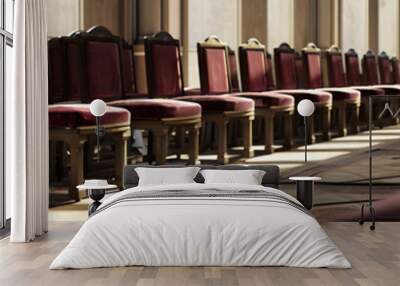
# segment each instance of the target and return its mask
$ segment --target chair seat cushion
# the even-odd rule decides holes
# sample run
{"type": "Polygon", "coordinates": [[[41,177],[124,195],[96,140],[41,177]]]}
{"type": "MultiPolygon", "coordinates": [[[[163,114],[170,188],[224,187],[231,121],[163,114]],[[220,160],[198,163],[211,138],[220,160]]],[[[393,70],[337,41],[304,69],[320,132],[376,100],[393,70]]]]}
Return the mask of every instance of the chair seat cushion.
{"type": "Polygon", "coordinates": [[[374,88],[378,88],[383,90],[386,95],[399,95],[400,93],[400,85],[375,85],[374,88]]]}
{"type": "Polygon", "coordinates": [[[276,90],[274,91],[275,93],[286,94],[290,95],[294,97],[296,102],[297,102],[304,99],[308,99],[315,103],[322,104],[331,104],[332,102],[332,95],[331,93],[319,90],[297,89],[284,89],[282,90],[276,90]]]}
{"type": "Polygon", "coordinates": [[[361,95],[361,97],[376,96],[385,95],[385,93],[384,89],[376,88],[377,87],[363,86],[352,86],[349,88],[359,91],[361,95]]]}
{"type": "Polygon", "coordinates": [[[200,104],[202,108],[203,113],[228,112],[234,112],[232,111],[239,112],[250,111],[254,110],[254,101],[250,99],[237,97],[228,95],[228,94],[222,95],[190,95],[174,98],[184,101],[194,102],[200,104]]]}
{"type": "Polygon", "coordinates": [[[280,107],[284,108],[285,107],[294,107],[294,97],[290,95],[283,94],[272,92],[237,92],[239,93],[235,93],[231,94],[234,96],[238,96],[252,99],[255,103],[255,107],[257,108],[280,107]]]}
{"type": "MultiPolygon", "coordinates": [[[[49,128],[75,128],[79,127],[96,125],[96,118],[90,113],[90,104],[56,104],[52,105],[49,105],[48,109],[49,115],[49,128]]],[[[101,118],[101,125],[119,124],[123,124],[130,125],[130,112],[124,109],[108,106],[106,112],[101,118]]]]}
{"type": "Polygon", "coordinates": [[[137,119],[154,120],[159,120],[162,118],[191,117],[192,116],[201,116],[201,106],[197,104],[188,102],[184,102],[176,100],[166,99],[128,99],[124,100],[120,100],[114,101],[108,103],[109,105],[114,106],[125,108],[131,112],[133,120],[137,119]]]}
{"type": "Polygon", "coordinates": [[[325,91],[331,93],[333,97],[333,100],[345,100],[356,101],[360,101],[361,97],[361,96],[360,92],[354,89],[346,88],[323,88],[321,89],[317,89],[320,90],[325,91]]]}

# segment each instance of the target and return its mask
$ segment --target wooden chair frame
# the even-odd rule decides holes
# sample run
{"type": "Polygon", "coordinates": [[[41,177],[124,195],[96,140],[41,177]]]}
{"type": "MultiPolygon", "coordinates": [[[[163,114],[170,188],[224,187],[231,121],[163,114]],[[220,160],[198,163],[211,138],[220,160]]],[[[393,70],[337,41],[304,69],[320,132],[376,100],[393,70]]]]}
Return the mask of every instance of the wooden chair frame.
{"type": "MultiPolygon", "coordinates": [[[[159,121],[134,119],[133,126],[138,129],[147,129],[151,131],[153,135],[155,160],[157,164],[165,164],[165,158],[168,154],[168,142],[169,130],[176,127],[179,144],[178,157],[181,154],[184,148],[182,141],[186,130],[188,131],[189,141],[189,146],[187,152],[189,156],[189,164],[197,164],[199,161],[199,130],[202,120],[201,116],[192,116],[188,117],[183,117],[163,118],[159,121]]],[[[149,95],[150,98],[158,98],[153,85],[154,79],[153,61],[151,55],[151,47],[153,44],[164,45],[173,45],[177,47],[180,56],[180,48],[179,41],[174,39],[167,32],[158,32],[153,37],[145,39],[145,55],[146,67],[147,83],[149,95]]],[[[183,96],[184,83],[182,73],[182,65],[179,61],[179,66],[181,73],[180,83],[181,89],[181,93],[174,96],[183,96]]]]}
{"type": "MultiPolygon", "coordinates": [[[[346,100],[339,100],[333,99],[333,108],[337,110],[338,114],[338,120],[337,118],[338,126],[338,136],[347,136],[347,107],[351,107],[354,111],[354,115],[351,121],[354,129],[357,134],[359,131],[359,112],[361,101],[359,100],[354,100],[350,99],[346,100]]],[[[321,58],[321,50],[313,43],[309,43],[306,47],[302,49],[303,61],[305,65],[306,69],[309,69],[309,64],[307,58],[308,54],[318,54],[321,58]]],[[[323,77],[322,69],[322,65],[321,63],[320,78],[320,86],[323,90],[323,84],[322,75],[323,77]]],[[[310,81],[308,73],[306,73],[307,82],[311,82],[310,81]]],[[[329,88],[325,90],[329,92],[329,88]]]]}
{"type": "MultiPolygon", "coordinates": [[[[264,119],[264,151],[267,153],[273,153],[274,124],[274,119],[276,115],[281,115],[284,119],[284,145],[285,149],[290,149],[293,143],[292,128],[292,116],[294,112],[294,106],[272,106],[268,108],[255,108],[255,116],[264,119]]],[[[248,75],[246,67],[250,64],[247,62],[246,52],[250,50],[262,52],[264,56],[264,64],[267,70],[268,66],[266,51],[266,48],[256,38],[250,38],[246,44],[241,44],[239,47],[239,58],[241,75],[244,92],[248,92],[247,81],[248,75]]],[[[268,91],[268,87],[270,79],[267,72],[264,76],[267,84],[265,91],[268,91]]]]}
{"type": "MultiPolygon", "coordinates": [[[[71,165],[71,170],[69,186],[69,196],[77,201],[87,196],[86,191],[77,191],[76,186],[84,182],[84,146],[91,136],[95,136],[96,126],[84,126],[72,129],[64,128],[50,129],[49,136],[49,140],[52,142],[61,141],[65,143],[70,147],[71,165]]],[[[111,125],[103,125],[104,130],[107,135],[113,139],[115,146],[115,152],[116,156],[115,161],[116,184],[122,188],[122,179],[123,169],[127,163],[127,141],[131,134],[131,132],[129,124],[115,124],[111,125]]]]}
{"type": "MultiPolygon", "coordinates": [[[[236,118],[240,120],[242,128],[243,140],[243,157],[250,158],[254,156],[254,151],[252,147],[252,122],[254,119],[255,114],[254,110],[249,110],[244,112],[240,111],[236,112],[203,113],[203,121],[204,123],[208,122],[215,123],[218,136],[218,146],[217,161],[221,164],[226,164],[229,160],[228,156],[227,137],[227,126],[232,119],[236,118]]],[[[205,97],[209,94],[206,64],[205,59],[205,49],[209,48],[216,49],[220,49],[224,50],[225,56],[225,64],[227,72],[227,78],[229,89],[226,93],[231,93],[232,89],[228,60],[228,46],[217,37],[215,36],[210,36],[203,41],[197,43],[198,60],[202,93],[205,97]]]]}
{"type": "MultiPolygon", "coordinates": [[[[144,120],[135,118],[134,114],[131,115],[131,125],[132,129],[145,129],[151,131],[153,135],[153,147],[156,164],[164,164],[168,153],[168,140],[169,132],[172,127],[183,127],[188,129],[189,133],[189,160],[188,164],[196,164],[198,161],[198,140],[199,134],[198,130],[201,123],[201,116],[184,117],[162,118],[159,120],[144,120]]],[[[91,29],[85,34],[83,35],[85,39],[85,44],[91,40],[96,41],[117,43],[119,47],[119,51],[121,80],[121,88],[122,94],[114,98],[110,98],[106,100],[128,99],[129,95],[125,94],[124,85],[122,54],[122,50],[130,48],[133,51],[132,47],[126,43],[125,44],[121,38],[111,35],[113,34],[107,29],[101,26],[98,26],[91,29]]],[[[133,88],[135,94],[137,92],[136,79],[135,79],[135,85],[133,88]]],[[[150,91],[150,98],[151,96],[151,89],[150,91]]]]}
{"type": "MultiPolygon", "coordinates": [[[[283,53],[287,53],[292,54],[295,58],[294,66],[292,67],[294,71],[294,75],[296,79],[297,88],[304,89],[299,86],[303,85],[302,80],[300,80],[296,62],[298,55],[295,50],[290,47],[288,43],[282,43],[279,47],[274,49],[275,55],[275,62],[276,80],[277,88],[282,90],[281,68],[282,68],[278,60],[277,55],[283,53]]],[[[331,111],[332,107],[332,103],[323,103],[315,102],[314,104],[317,109],[321,111],[322,119],[322,128],[323,136],[325,140],[330,140],[331,111]]],[[[320,120],[315,115],[312,120],[308,120],[307,137],[308,142],[313,143],[316,141],[314,130],[315,121],[320,120]]],[[[297,105],[298,101],[294,95],[297,105]]],[[[294,118],[298,120],[298,116],[294,118]]],[[[285,90],[285,88],[282,89],[285,90]]]]}

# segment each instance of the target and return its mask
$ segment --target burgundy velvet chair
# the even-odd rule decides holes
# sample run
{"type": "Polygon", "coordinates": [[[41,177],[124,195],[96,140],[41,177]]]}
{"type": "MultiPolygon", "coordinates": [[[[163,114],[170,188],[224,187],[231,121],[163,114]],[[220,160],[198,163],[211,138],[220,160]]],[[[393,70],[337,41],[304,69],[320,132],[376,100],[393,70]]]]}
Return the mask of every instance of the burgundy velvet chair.
{"type": "MultiPolygon", "coordinates": [[[[76,39],[71,39],[67,37],[51,39],[48,44],[49,48],[48,58],[49,68],[49,135],[51,150],[50,158],[51,172],[53,172],[58,162],[54,149],[59,149],[60,158],[63,158],[64,148],[54,148],[57,142],[62,142],[68,145],[70,153],[71,167],[69,185],[69,194],[71,198],[78,200],[86,194],[80,193],[76,190],[76,186],[82,183],[84,179],[84,146],[95,134],[96,125],[95,118],[90,112],[88,104],[75,103],[80,100],[83,85],[79,81],[82,70],[80,52],[80,42],[76,39]]],[[[123,168],[126,163],[126,141],[130,134],[130,113],[124,109],[108,106],[106,114],[101,119],[102,125],[105,129],[106,136],[114,139],[116,149],[115,153],[116,181],[118,185],[122,186],[122,172],[123,168]]]]}
{"type": "Polygon", "coordinates": [[[384,95],[384,90],[374,87],[366,86],[362,86],[359,77],[359,71],[358,58],[355,62],[350,54],[346,59],[346,63],[348,67],[347,73],[351,73],[347,76],[352,79],[351,81],[358,84],[354,86],[349,86],[344,69],[343,62],[343,57],[341,51],[335,44],[328,49],[326,53],[327,57],[328,77],[329,87],[349,87],[352,89],[358,90],[361,94],[362,111],[363,111],[365,121],[368,122],[369,106],[369,96],[379,96],[384,95]],[[357,66],[352,66],[354,62],[357,66]]]}
{"type": "MultiPolygon", "coordinates": [[[[168,99],[168,95],[161,98],[149,98],[143,99],[143,95],[136,93],[136,87],[134,84],[134,74],[133,57],[129,60],[127,60],[133,52],[132,47],[122,43],[120,38],[112,35],[110,31],[103,27],[97,27],[88,31],[88,35],[84,36],[84,64],[87,68],[85,74],[88,88],[87,91],[87,100],[90,101],[99,98],[107,101],[110,106],[119,107],[129,110],[132,115],[131,125],[132,129],[149,130],[153,135],[153,146],[156,164],[164,164],[168,154],[169,132],[171,128],[176,127],[184,126],[191,130],[190,135],[190,146],[188,147],[189,163],[194,164],[198,162],[198,129],[201,124],[201,106],[197,104],[168,99]]],[[[159,84],[164,85],[169,85],[168,76],[159,84]]]]}
{"type": "MultiPolygon", "coordinates": [[[[373,51],[370,50],[363,56],[362,63],[364,79],[364,83],[367,85],[372,85],[379,88],[384,90],[385,94],[392,95],[396,95],[400,94],[400,87],[393,84],[382,84],[380,75],[378,71],[378,67],[377,58],[373,51]]],[[[390,79],[391,76],[385,74],[385,79],[390,79]]],[[[383,69],[382,72],[386,72],[390,69],[383,69]]],[[[386,59],[380,59],[383,61],[386,59]]]]}
{"type": "Polygon", "coordinates": [[[349,107],[353,109],[354,113],[350,122],[354,132],[358,132],[359,128],[358,124],[359,118],[359,109],[361,101],[361,95],[359,91],[353,89],[336,87],[334,88],[323,88],[323,83],[321,59],[321,50],[314,44],[310,42],[302,51],[303,60],[305,69],[306,81],[306,87],[326,91],[331,93],[333,97],[333,108],[337,110],[338,117],[337,120],[337,128],[339,136],[345,136],[347,133],[347,110],[349,107]]]}
{"type": "MultiPolygon", "coordinates": [[[[253,101],[247,99],[237,98],[222,94],[214,95],[209,95],[205,92],[200,95],[185,95],[179,40],[173,39],[173,37],[165,32],[161,32],[145,40],[146,64],[149,94],[152,97],[174,97],[184,102],[192,102],[200,104],[202,108],[203,125],[210,122],[215,123],[218,135],[218,151],[217,158],[218,162],[223,164],[228,162],[227,151],[227,125],[231,118],[237,118],[241,120],[244,137],[244,157],[252,157],[251,122],[254,116],[254,105],[253,101]]],[[[227,71],[227,59],[224,53],[224,65],[217,66],[227,71]]],[[[218,82],[219,88],[229,79],[226,73],[226,79],[222,78],[222,84],[218,82]]],[[[221,78],[218,74],[214,74],[209,81],[214,81],[216,77],[221,78]]]]}
{"type": "Polygon", "coordinates": [[[381,84],[387,85],[394,84],[393,72],[393,68],[389,57],[386,53],[387,52],[382,51],[378,56],[378,63],[379,71],[381,82],[381,84]]]}
{"type": "Polygon", "coordinates": [[[393,72],[393,76],[394,84],[400,84],[400,60],[398,58],[394,57],[391,60],[393,72]]]}
{"type": "MultiPolygon", "coordinates": [[[[300,89],[302,82],[300,78],[304,73],[302,62],[297,60],[298,56],[294,50],[287,43],[283,43],[279,47],[274,49],[274,56],[277,86],[277,92],[281,92],[292,95],[295,99],[296,104],[303,99],[309,99],[314,103],[317,109],[321,111],[322,129],[324,140],[330,140],[330,119],[332,104],[332,96],[329,92],[307,89],[300,89]]],[[[314,129],[314,121],[318,120],[314,115],[314,120],[310,120],[307,137],[309,142],[315,142],[314,129]]]]}
{"type": "Polygon", "coordinates": [[[256,116],[264,120],[264,143],[266,152],[271,152],[272,148],[274,132],[274,119],[277,114],[284,117],[284,134],[285,135],[284,146],[287,150],[291,148],[292,140],[292,115],[294,111],[294,100],[293,96],[269,91],[271,80],[269,73],[270,67],[266,53],[265,46],[260,43],[256,38],[250,38],[247,43],[239,45],[239,59],[243,91],[242,95],[251,98],[256,102],[256,116]]]}
{"type": "MultiPolygon", "coordinates": [[[[386,84],[382,82],[381,76],[378,70],[378,64],[376,55],[370,50],[363,56],[362,63],[364,75],[364,80],[366,85],[372,85],[378,88],[383,89],[386,95],[400,95],[400,86],[393,84],[386,84]]],[[[380,58],[380,62],[382,77],[386,82],[390,82],[392,80],[391,69],[388,65],[390,62],[388,57],[384,56],[380,58]]],[[[399,98],[390,98],[390,100],[395,106],[396,111],[400,105],[399,98]]],[[[399,121],[399,119],[387,118],[385,124],[397,124],[399,121]]],[[[383,125],[383,122],[380,123],[383,125]]]]}

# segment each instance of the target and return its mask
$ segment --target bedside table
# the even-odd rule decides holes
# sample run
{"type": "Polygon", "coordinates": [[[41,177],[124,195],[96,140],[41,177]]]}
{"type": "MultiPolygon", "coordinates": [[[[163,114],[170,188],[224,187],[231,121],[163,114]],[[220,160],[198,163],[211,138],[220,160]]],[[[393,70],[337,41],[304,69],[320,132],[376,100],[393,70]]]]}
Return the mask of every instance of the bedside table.
{"type": "Polygon", "coordinates": [[[101,205],[100,199],[101,200],[105,195],[106,190],[117,189],[117,185],[110,185],[110,184],[99,186],[83,184],[83,185],[76,186],[78,190],[87,190],[89,197],[94,201],[89,205],[88,212],[89,216],[94,212],[98,209],[97,208],[101,205]]]}
{"type": "Polygon", "coordinates": [[[313,207],[313,197],[314,183],[315,181],[319,181],[322,179],[319,177],[310,177],[305,176],[301,177],[290,177],[289,180],[296,181],[297,189],[297,194],[296,192],[297,200],[300,202],[309,210],[313,207]]]}

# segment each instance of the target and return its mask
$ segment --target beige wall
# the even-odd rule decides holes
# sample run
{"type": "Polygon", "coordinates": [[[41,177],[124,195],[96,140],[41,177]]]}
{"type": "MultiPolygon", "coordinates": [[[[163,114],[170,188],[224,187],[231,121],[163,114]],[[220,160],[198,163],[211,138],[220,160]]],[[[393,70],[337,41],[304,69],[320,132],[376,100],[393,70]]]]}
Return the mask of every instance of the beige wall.
{"type": "Polygon", "coordinates": [[[340,45],[343,51],[347,51],[348,49],[353,48],[361,55],[367,51],[369,47],[369,26],[368,22],[369,16],[369,5],[368,0],[353,0],[349,1],[341,1],[341,41],[340,45]]]}
{"type": "Polygon", "coordinates": [[[294,0],[294,11],[293,15],[294,26],[293,30],[294,36],[294,41],[293,46],[298,50],[300,50],[304,47],[310,42],[316,42],[316,22],[317,18],[316,11],[316,0],[294,0]]]}
{"type": "Polygon", "coordinates": [[[267,42],[267,0],[241,0],[241,31],[242,29],[241,38],[241,42],[246,42],[248,39],[253,37],[257,38],[260,42],[265,43],[267,42]]]}
{"type": "MultiPolygon", "coordinates": [[[[124,36],[130,43],[136,31],[132,27],[135,3],[139,2],[139,35],[149,35],[162,29],[168,31],[176,38],[181,39],[186,84],[194,87],[199,86],[199,82],[196,43],[213,34],[218,36],[236,50],[239,44],[251,37],[256,37],[267,46],[270,52],[282,42],[287,42],[299,51],[309,42],[314,42],[323,49],[327,48],[333,44],[338,44],[344,52],[353,47],[361,55],[371,48],[378,52],[384,50],[392,56],[399,56],[400,48],[400,1],[396,0],[204,0],[47,0],[49,28],[49,36],[65,35],[74,30],[88,28],[93,25],[103,25],[109,28],[113,33],[124,36]]],[[[137,45],[135,55],[140,74],[144,73],[143,47],[137,45]]],[[[141,91],[145,91],[145,76],[139,75],[141,91]]]]}
{"type": "Polygon", "coordinates": [[[391,56],[399,56],[399,49],[400,51],[399,42],[399,35],[400,31],[399,18],[399,9],[400,9],[398,0],[379,0],[378,6],[379,8],[378,21],[379,25],[378,30],[378,47],[379,51],[385,51],[391,56]]]}
{"type": "Polygon", "coordinates": [[[82,20],[84,29],[87,29],[95,25],[101,25],[107,27],[112,33],[119,36],[121,31],[120,26],[120,21],[121,17],[120,12],[120,0],[83,0],[83,15],[82,20]]]}
{"type": "Polygon", "coordinates": [[[53,37],[65,35],[71,32],[82,28],[80,13],[81,9],[81,0],[47,0],[48,31],[48,36],[53,37]]]}
{"type": "Polygon", "coordinates": [[[187,61],[186,74],[187,84],[190,86],[199,87],[199,81],[196,45],[197,42],[202,40],[211,35],[216,35],[222,40],[227,43],[236,50],[238,45],[240,42],[239,37],[240,33],[239,24],[239,0],[208,0],[198,1],[188,0],[186,9],[187,17],[187,27],[185,31],[185,41],[184,52],[187,53],[186,57],[187,61]]]}
{"type": "Polygon", "coordinates": [[[294,40],[294,2],[299,0],[268,0],[267,13],[267,23],[268,27],[267,36],[267,42],[266,44],[269,51],[272,52],[274,48],[279,46],[282,42],[286,42],[293,46],[294,40]]]}

